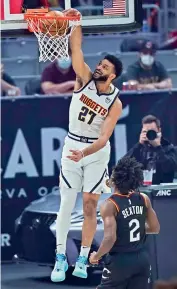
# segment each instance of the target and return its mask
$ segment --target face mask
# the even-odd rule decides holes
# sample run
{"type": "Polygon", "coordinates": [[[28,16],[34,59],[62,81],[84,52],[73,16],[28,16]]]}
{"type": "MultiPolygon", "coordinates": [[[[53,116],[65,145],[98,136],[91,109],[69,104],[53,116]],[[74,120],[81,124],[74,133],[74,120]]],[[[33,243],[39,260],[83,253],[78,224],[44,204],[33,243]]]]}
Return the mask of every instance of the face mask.
{"type": "Polygon", "coordinates": [[[64,69],[68,69],[71,65],[71,58],[67,59],[67,60],[59,58],[58,60],[57,58],[57,63],[59,67],[59,68],[64,69]]]}
{"type": "Polygon", "coordinates": [[[143,65],[147,66],[151,66],[154,62],[154,57],[148,54],[146,55],[147,54],[142,54],[140,58],[141,58],[141,61],[143,65]]]}

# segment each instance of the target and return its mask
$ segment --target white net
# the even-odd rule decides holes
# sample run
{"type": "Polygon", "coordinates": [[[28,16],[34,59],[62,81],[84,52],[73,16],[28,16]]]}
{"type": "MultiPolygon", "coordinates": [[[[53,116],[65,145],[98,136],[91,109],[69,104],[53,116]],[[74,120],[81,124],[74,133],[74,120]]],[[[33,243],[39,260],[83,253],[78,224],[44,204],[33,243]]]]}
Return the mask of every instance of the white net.
{"type": "Polygon", "coordinates": [[[29,17],[30,18],[26,19],[27,22],[30,29],[36,36],[38,40],[39,48],[39,62],[43,61],[44,63],[48,60],[52,62],[56,59],[60,57],[64,59],[68,59],[69,58],[68,51],[68,46],[69,38],[71,34],[76,27],[76,26],[80,25],[81,20],[64,20],[61,27],[61,20],[60,18],[60,23],[58,19],[50,19],[50,22],[45,19],[29,17]]]}

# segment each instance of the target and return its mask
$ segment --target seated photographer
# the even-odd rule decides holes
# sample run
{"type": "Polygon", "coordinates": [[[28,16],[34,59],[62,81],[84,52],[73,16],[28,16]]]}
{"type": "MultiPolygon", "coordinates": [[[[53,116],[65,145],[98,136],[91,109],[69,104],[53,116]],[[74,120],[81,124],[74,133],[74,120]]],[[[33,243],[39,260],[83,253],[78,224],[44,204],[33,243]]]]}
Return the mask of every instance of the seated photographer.
{"type": "Polygon", "coordinates": [[[177,148],[173,146],[170,142],[163,138],[161,128],[160,120],[155,117],[156,116],[150,115],[146,115],[142,120],[142,128],[139,140],[139,142],[126,154],[131,157],[135,157],[137,161],[143,164],[143,169],[148,171],[153,170],[152,184],[168,183],[173,182],[175,172],[177,169],[177,148]]]}

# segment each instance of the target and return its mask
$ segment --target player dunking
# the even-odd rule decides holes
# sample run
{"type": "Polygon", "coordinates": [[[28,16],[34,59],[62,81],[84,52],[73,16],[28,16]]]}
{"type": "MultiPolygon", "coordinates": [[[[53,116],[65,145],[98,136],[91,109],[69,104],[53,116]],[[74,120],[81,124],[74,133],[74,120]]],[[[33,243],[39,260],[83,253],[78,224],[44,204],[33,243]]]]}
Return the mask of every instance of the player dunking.
{"type": "Polygon", "coordinates": [[[114,188],[114,193],[101,207],[101,213],[104,223],[104,238],[97,252],[93,252],[90,257],[90,262],[93,264],[97,264],[99,259],[104,255],[108,253],[103,271],[101,283],[96,289],[114,289],[147,289],[148,285],[149,269],[150,269],[149,258],[145,243],[147,233],[159,233],[160,227],[156,214],[151,205],[149,197],[142,193],[136,192],[143,181],[143,172],[139,163],[133,158],[125,157],[119,161],[112,174],[111,181],[114,188]]]}
{"type": "Polygon", "coordinates": [[[122,105],[118,97],[120,91],[112,84],[112,80],[121,75],[122,69],[122,62],[114,56],[110,55],[105,56],[100,62],[93,73],[84,61],[83,53],[81,48],[82,38],[82,33],[80,25],[73,32],[70,38],[70,45],[73,69],[77,75],[75,89],[72,98],[69,115],[69,129],[68,136],[66,137],[62,155],[60,179],[60,189],[61,199],[60,208],[56,222],[56,262],[50,278],[54,282],[62,282],[65,278],[65,273],[68,267],[66,255],[66,244],[67,236],[70,226],[71,214],[75,204],[77,193],[83,191],[83,207],[84,219],[82,233],[82,241],[80,254],[77,261],[73,275],[82,278],[87,278],[87,259],[96,229],[97,224],[96,215],[97,204],[101,193],[106,191],[105,181],[108,177],[107,168],[110,156],[110,148],[109,139],[120,116],[122,111],[122,105]]]}

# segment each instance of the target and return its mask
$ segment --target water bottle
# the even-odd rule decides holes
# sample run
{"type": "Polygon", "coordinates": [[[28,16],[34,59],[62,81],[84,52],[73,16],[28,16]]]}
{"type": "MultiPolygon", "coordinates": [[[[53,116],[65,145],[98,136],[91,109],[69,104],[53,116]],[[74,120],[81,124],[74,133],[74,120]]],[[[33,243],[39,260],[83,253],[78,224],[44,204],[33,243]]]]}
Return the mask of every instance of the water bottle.
{"type": "Polygon", "coordinates": [[[149,24],[147,20],[143,20],[142,32],[145,33],[151,32],[150,31],[150,29],[149,24]]]}

